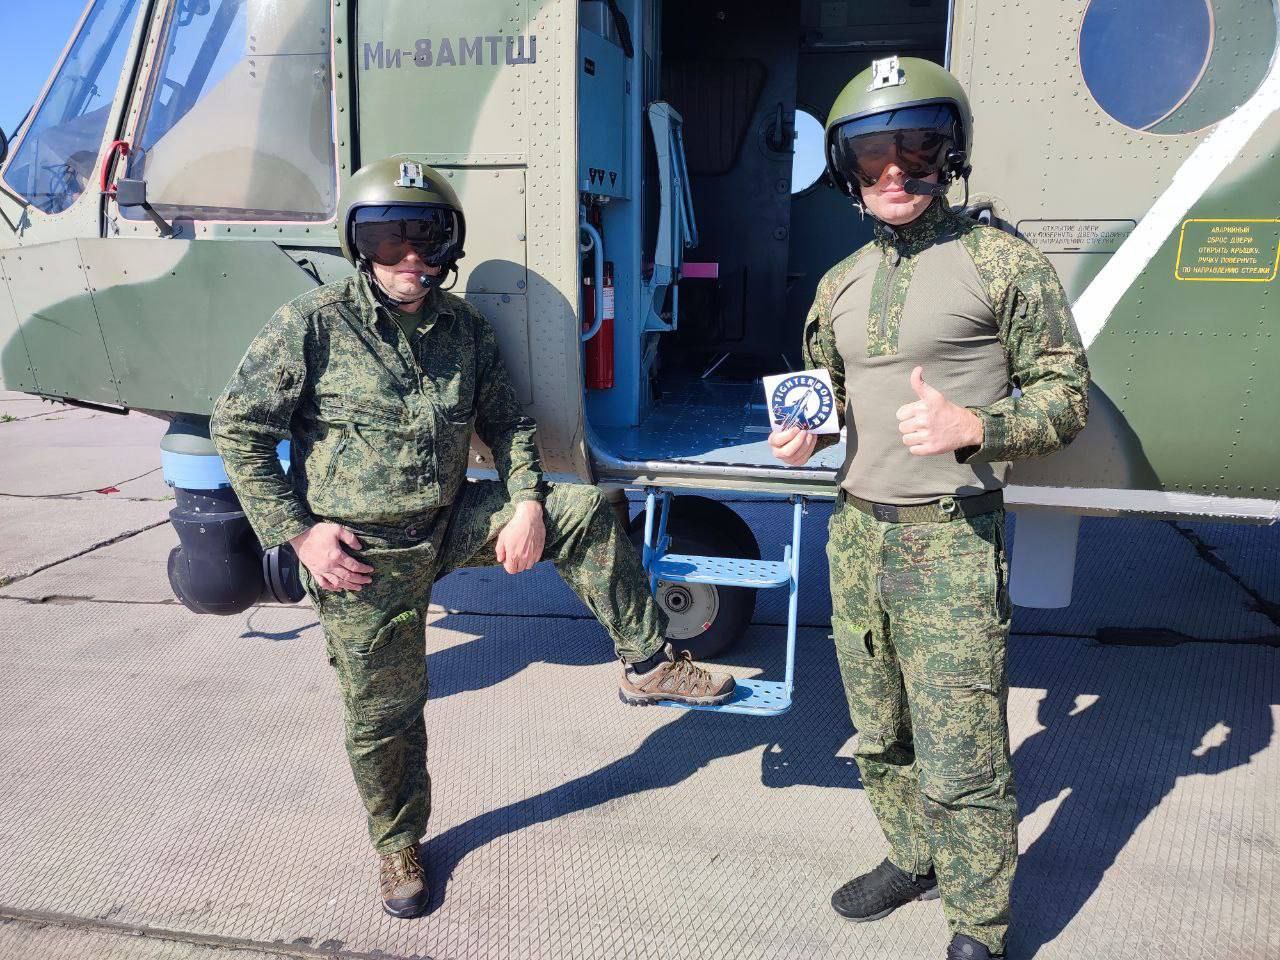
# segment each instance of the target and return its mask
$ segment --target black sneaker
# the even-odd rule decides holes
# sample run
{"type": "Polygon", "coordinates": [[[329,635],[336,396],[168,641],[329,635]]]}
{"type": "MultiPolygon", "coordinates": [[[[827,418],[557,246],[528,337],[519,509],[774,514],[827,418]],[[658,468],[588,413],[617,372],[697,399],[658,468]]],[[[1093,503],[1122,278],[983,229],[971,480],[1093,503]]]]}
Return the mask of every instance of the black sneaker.
{"type": "Polygon", "coordinates": [[[966,935],[956,935],[948,947],[945,960],[996,960],[996,958],[1003,958],[1005,954],[992,954],[986,945],[966,935]]]}
{"type": "Polygon", "coordinates": [[[886,858],[880,865],[868,873],[855,878],[840,887],[831,897],[832,908],[841,916],[853,921],[862,922],[881,919],[899,907],[911,902],[938,899],[939,894],[935,872],[931,869],[927,875],[915,876],[903,871],[886,858]]]}

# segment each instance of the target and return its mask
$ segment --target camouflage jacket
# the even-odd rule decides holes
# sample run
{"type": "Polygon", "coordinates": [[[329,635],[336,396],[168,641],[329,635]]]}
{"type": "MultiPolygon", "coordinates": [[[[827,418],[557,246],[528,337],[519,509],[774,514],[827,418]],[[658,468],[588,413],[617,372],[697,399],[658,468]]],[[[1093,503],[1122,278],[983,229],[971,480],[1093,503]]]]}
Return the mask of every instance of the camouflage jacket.
{"type": "Polygon", "coordinates": [[[425,521],[452,503],[465,478],[472,427],[491,450],[513,501],[544,499],[545,487],[532,420],[525,415],[499,357],[496,339],[488,321],[464,299],[436,290],[428,296],[417,331],[409,338],[373,295],[366,279],[359,274],[312,290],[280,308],[255,339],[213,410],[211,435],[243,507],[264,549],[287,541],[320,519],[382,529],[425,521]],[[292,439],[291,474],[284,474],[274,452],[280,439],[292,439]]]}
{"type": "MultiPolygon", "coordinates": [[[[805,323],[803,349],[806,367],[829,369],[836,392],[836,406],[851,434],[845,473],[860,442],[871,427],[884,433],[880,446],[861,442],[863,457],[880,450],[897,479],[932,469],[902,447],[892,409],[916,398],[909,388],[909,371],[915,363],[925,367],[925,380],[977,414],[983,425],[982,445],[956,451],[953,466],[969,465],[970,490],[959,477],[956,488],[939,490],[934,496],[1003,485],[1002,462],[1046,455],[1069,443],[1086,423],[1089,370],[1064,290],[1053,268],[1038,250],[1015,236],[948,211],[936,200],[917,220],[899,229],[877,226],[875,239],[832,268],[822,279],[805,323]],[[857,393],[864,404],[884,403],[873,424],[857,423],[859,404],[849,401],[857,393]],[[894,395],[880,399],[875,378],[886,368],[893,369],[894,395]]],[[[819,437],[819,448],[838,442],[834,435],[819,437]]],[[[923,488],[917,494],[893,502],[924,500],[923,488]]],[[[946,473],[942,458],[922,458],[939,461],[933,469],[946,473]]],[[[884,489],[884,477],[870,486],[884,489]]],[[[941,476],[942,487],[956,478],[941,476]]]]}

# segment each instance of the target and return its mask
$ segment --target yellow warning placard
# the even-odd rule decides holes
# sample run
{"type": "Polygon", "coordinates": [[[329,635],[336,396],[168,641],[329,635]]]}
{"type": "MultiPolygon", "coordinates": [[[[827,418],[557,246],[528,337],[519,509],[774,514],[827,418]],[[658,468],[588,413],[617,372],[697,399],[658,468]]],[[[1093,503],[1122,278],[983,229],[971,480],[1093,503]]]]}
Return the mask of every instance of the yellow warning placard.
{"type": "Polygon", "coordinates": [[[1274,279],[1280,266],[1280,219],[1188,219],[1182,224],[1175,273],[1176,279],[1186,281],[1251,282],[1267,282],[1274,279]]]}

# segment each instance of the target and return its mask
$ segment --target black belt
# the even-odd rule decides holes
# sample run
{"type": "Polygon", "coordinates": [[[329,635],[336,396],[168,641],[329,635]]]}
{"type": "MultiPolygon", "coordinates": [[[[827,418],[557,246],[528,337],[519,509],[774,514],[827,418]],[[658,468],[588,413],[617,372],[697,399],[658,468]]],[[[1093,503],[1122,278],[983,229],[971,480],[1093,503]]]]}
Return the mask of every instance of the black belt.
{"type": "Polygon", "coordinates": [[[945,497],[924,504],[904,505],[886,504],[869,501],[848,493],[842,489],[838,495],[838,500],[848,504],[882,522],[895,523],[928,522],[943,522],[990,513],[1003,508],[1003,490],[996,490],[977,495],[964,497],[945,497]]]}

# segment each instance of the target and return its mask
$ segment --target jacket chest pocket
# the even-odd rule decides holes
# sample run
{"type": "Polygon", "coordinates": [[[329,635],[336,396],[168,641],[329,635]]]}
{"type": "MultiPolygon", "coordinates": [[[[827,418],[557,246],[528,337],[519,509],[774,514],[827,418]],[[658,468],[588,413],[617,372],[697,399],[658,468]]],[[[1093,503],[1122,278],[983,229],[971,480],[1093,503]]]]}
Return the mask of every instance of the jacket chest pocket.
{"type": "Polygon", "coordinates": [[[406,405],[368,397],[348,397],[325,404],[321,412],[337,436],[333,441],[333,455],[324,473],[323,499],[334,501],[334,515],[364,517],[372,519],[420,509],[437,503],[439,490],[434,431],[406,405]]]}
{"type": "Polygon", "coordinates": [[[466,475],[470,442],[476,417],[476,386],[474,365],[465,358],[443,358],[429,373],[430,398],[434,416],[436,461],[441,499],[442,504],[452,502],[466,475]]]}
{"type": "Polygon", "coordinates": [[[432,401],[445,423],[457,426],[474,422],[477,388],[474,365],[465,358],[447,358],[443,357],[425,365],[425,377],[432,401]]]}
{"type": "Polygon", "coordinates": [[[442,503],[451,503],[465,479],[469,452],[475,417],[475,406],[472,398],[468,398],[468,402],[457,402],[451,405],[437,405],[435,410],[436,430],[435,440],[438,475],[442,503]]]}

